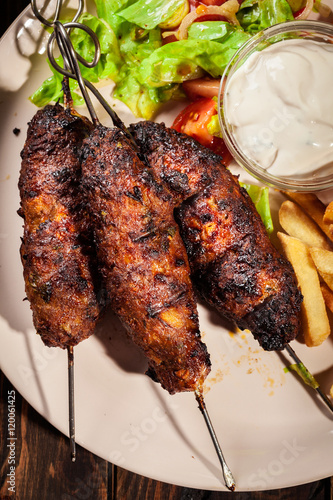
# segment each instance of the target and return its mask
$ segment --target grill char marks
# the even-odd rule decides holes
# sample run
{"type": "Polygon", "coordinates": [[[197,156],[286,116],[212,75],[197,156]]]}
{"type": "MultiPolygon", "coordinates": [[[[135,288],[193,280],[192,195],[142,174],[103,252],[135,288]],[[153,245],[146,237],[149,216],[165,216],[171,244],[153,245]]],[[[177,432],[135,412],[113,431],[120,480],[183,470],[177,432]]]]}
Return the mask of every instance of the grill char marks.
{"type": "Polygon", "coordinates": [[[134,342],[143,350],[149,361],[149,374],[171,393],[182,391],[191,391],[201,386],[210,369],[210,363],[206,348],[200,339],[196,302],[190,277],[190,272],[186,251],[173,216],[172,198],[169,192],[156,182],[151,170],[144,166],[121,131],[98,126],[84,144],[82,152],[83,188],[89,202],[91,223],[94,228],[100,270],[103,277],[112,308],[119,316],[134,342]]]}
{"type": "Polygon", "coordinates": [[[242,329],[249,329],[265,350],[280,350],[298,335],[300,327],[300,311],[301,297],[293,270],[288,262],[278,252],[270,241],[260,217],[246,191],[240,187],[237,179],[223,165],[222,158],[203,147],[191,138],[157,123],[141,122],[131,126],[130,131],[139,144],[157,179],[165,185],[173,199],[176,217],[187,252],[195,285],[204,298],[223,315],[232,320],[242,329]]]}
{"type": "Polygon", "coordinates": [[[24,218],[24,234],[21,247],[21,255],[24,271],[26,293],[32,309],[35,328],[46,345],[64,348],[75,345],[92,334],[99,314],[100,308],[96,298],[95,279],[90,263],[91,249],[88,230],[84,223],[84,208],[79,187],[80,169],[79,148],[82,141],[90,131],[90,125],[83,119],[58,105],[46,107],[36,113],[29,125],[27,137],[22,153],[22,163],[19,184],[21,203],[19,214],[24,218]]]}

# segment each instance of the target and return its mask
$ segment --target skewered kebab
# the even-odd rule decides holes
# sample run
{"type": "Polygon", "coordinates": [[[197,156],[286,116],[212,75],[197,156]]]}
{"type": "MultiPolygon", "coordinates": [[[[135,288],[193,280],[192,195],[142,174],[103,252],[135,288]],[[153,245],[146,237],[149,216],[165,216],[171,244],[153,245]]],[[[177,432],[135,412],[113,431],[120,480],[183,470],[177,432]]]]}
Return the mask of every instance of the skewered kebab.
{"type": "Polygon", "coordinates": [[[206,408],[202,390],[203,383],[210,371],[210,360],[205,344],[201,343],[196,302],[192,285],[187,255],[173,216],[173,205],[171,196],[155,179],[151,170],[140,159],[133,146],[133,141],[120,129],[111,130],[99,124],[90,136],[84,141],[82,151],[82,184],[89,204],[91,225],[94,231],[100,273],[104,279],[111,306],[123,323],[134,342],[143,350],[149,361],[148,374],[171,394],[184,391],[193,391],[209,431],[221,464],[226,486],[233,491],[235,487],[234,478],[225,460],[206,408]]]}
{"type": "Polygon", "coordinates": [[[270,241],[259,215],[245,190],[241,188],[237,180],[223,165],[221,157],[204,148],[193,139],[161,124],[150,122],[141,122],[132,126],[131,130],[159,180],[167,185],[174,198],[177,219],[189,258],[194,283],[205,299],[225,316],[236,322],[241,329],[249,329],[265,350],[281,350],[299,334],[301,297],[293,271],[289,262],[280,255],[270,241]]]}
{"type": "Polygon", "coordinates": [[[80,145],[90,129],[90,124],[58,104],[38,111],[29,124],[26,141],[22,153],[22,163],[19,181],[21,204],[19,214],[24,218],[24,233],[21,250],[26,293],[31,305],[35,327],[45,345],[65,348],[75,345],[92,334],[99,314],[99,309],[89,255],[92,250],[84,239],[87,230],[83,225],[84,221],[82,197],[79,189],[80,169],[79,155],[80,145]]]}
{"type": "Polygon", "coordinates": [[[333,405],[321,390],[318,384],[288,343],[297,337],[300,330],[300,307],[302,298],[297,286],[296,278],[289,262],[280,255],[270,241],[259,215],[245,190],[241,188],[236,178],[223,165],[222,158],[199,144],[193,139],[161,124],[150,122],[140,122],[131,126],[130,130],[152,168],[157,179],[167,187],[174,200],[175,212],[187,250],[193,278],[198,290],[204,298],[224,316],[232,320],[242,329],[249,329],[265,350],[286,350],[300,369],[304,381],[315,389],[328,408],[333,412],[333,405]]]}
{"type": "Polygon", "coordinates": [[[135,343],[142,348],[149,361],[149,374],[172,394],[179,391],[200,389],[210,370],[210,362],[206,347],[200,340],[198,317],[195,298],[190,277],[190,271],[186,253],[169,201],[169,195],[155,180],[150,170],[140,161],[131,144],[122,131],[98,126],[83,143],[82,182],[87,200],[97,249],[98,264],[110,301],[111,308],[116,312],[126,327],[135,343]]]}
{"type": "MultiPolygon", "coordinates": [[[[29,168],[25,168],[23,159],[20,190],[23,202],[19,213],[25,218],[25,209],[38,219],[45,217],[38,229],[25,223],[28,239],[26,244],[24,239],[21,251],[28,297],[32,305],[34,323],[46,345],[65,347],[67,344],[68,369],[69,432],[72,462],[76,460],[74,386],[74,355],[73,346],[93,333],[100,307],[94,293],[94,282],[89,280],[94,274],[90,258],[93,251],[89,241],[89,228],[84,226],[84,214],[80,206],[81,194],[78,188],[80,167],[78,153],[83,137],[87,135],[92,127],[88,120],[75,113],[69,88],[68,71],[75,73],[94,124],[98,121],[89,96],[84,85],[77,59],[86,67],[93,67],[97,64],[100,54],[100,47],[98,39],[94,32],[88,27],[76,22],[83,10],[83,0],[79,0],[77,10],[71,22],[62,24],[59,20],[63,0],[57,0],[53,20],[45,19],[38,9],[36,0],[31,0],[31,7],[36,17],[44,25],[54,30],[48,41],[47,50],[51,63],[55,69],[59,68],[53,54],[54,42],[57,41],[64,63],[64,70],[63,90],[67,116],[63,116],[62,108],[58,106],[58,111],[61,116],[54,136],[46,121],[44,133],[49,132],[52,140],[62,137],[61,128],[68,129],[69,143],[64,140],[54,142],[52,158],[57,160],[59,172],[53,171],[54,181],[59,177],[64,189],[47,192],[47,198],[40,192],[41,204],[34,207],[25,202],[24,197],[29,198],[34,191],[24,191],[24,185],[30,175],[30,169],[33,179],[35,175],[33,161],[27,164],[29,168]],[[92,38],[95,48],[93,59],[88,61],[76,54],[69,38],[69,31],[73,28],[83,29],[92,38]],[[43,252],[37,252],[40,263],[35,259],[30,266],[28,261],[31,243],[41,243],[40,232],[44,223],[50,222],[48,238],[43,243],[43,252]],[[49,268],[53,266],[59,263],[62,271],[55,282],[50,284],[49,268]],[[66,301],[64,311],[62,308],[62,291],[70,293],[73,286],[74,301],[66,301]],[[36,283],[30,283],[28,273],[35,266],[39,267],[36,283]],[[66,157],[68,167],[72,169],[67,172],[66,167],[61,170],[59,166],[66,157]],[[38,300],[37,285],[40,285],[41,296],[46,304],[38,300]],[[57,219],[65,221],[64,227],[57,227],[57,219]],[[58,311],[63,311],[57,323],[54,315],[58,311]],[[59,213],[53,213],[51,208],[54,201],[59,213]],[[63,249],[58,258],[54,258],[55,250],[63,249]],[[68,233],[64,239],[61,234],[63,230],[68,233]],[[53,293],[53,304],[46,306],[51,299],[53,293]],[[66,177],[70,189],[66,192],[66,177]],[[67,270],[63,262],[68,260],[67,270]],[[71,131],[72,121],[76,124],[71,131]],[[76,306],[79,312],[76,316],[76,306]],[[57,243],[57,239],[64,240],[57,243]],[[46,296],[42,295],[46,289],[46,296]],[[50,220],[46,220],[49,214],[50,220]],[[68,121],[70,115],[72,119],[68,121]]],[[[41,155],[36,157],[37,162],[49,154],[48,143],[39,138],[41,155]]],[[[30,125],[31,137],[34,137],[33,122],[38,122],[38,113],[30,125]]],[[[41,172],[42,178],[48,171],[44,163],[45,172],[41,172]]],[[[52,176],[46,184],[52,187],[52,176]]],[[[50,111],[53,107],[47,107],[44,111],[50,111]]],[[[58,276],[56,267],[53,276],[58,276]]]]}
{"type": "Polygon", "coordinates": [[[81,168],[79,158],[80,145],[91,129],[90,122],[74,113],[69,106],[65,109],[58,104],[39,110],[29,124],[26,141],[22,153],[22,162],[19,183],[21,202],[19,213],[24,218],[24,234],[21,247],[21,257],[23,265],[26,294],[32,308],[34,325],[45,345],[68,349],[69,376],[70,433],[72,460],[75,461],[75,448],[73,398],[73,347],[93,333],[102,305],[97,301],[96,275],[91,264],[93,253],[83,212],[84,206],[79,185],[81,168]]]}

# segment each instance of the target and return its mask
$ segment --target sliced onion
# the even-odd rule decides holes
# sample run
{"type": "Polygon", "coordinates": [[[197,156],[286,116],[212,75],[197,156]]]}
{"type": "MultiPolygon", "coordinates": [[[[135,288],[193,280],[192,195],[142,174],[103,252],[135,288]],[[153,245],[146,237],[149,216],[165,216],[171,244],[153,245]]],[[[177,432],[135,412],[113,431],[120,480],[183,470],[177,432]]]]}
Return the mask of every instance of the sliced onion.
{"type": "MultiPolygon", "coordinates": [[[[191,24],[197,19],[203,16],[210,15],[217,15],[225,18],[230,23],[235,25],[239,25],[236,15],[239,9],[239,4],[237,0],[229,0],[220,6],[210,6],[200,5],[194,10],[187,14],[183,19],[177,32],[173,32],[178,40],[186,39],[188,35],[188,29],[191,24]]],[[[165,37],[170,36],[164,32],[163,36],[165,37]]]]}
{"type": "Polygon", "coordinates": [[[218,94],[220,85],[220,79],[199,78],[199,79],[186,80],[182,84],[184,90],[188,97],[193,100],[198,97],[204,97],[211,98],[216,96],[217,98],[218,94]]]}
{"type": "MultiPolygon", "coordinates": [[[[312,11],[314,3],[314,0],[306,0],[306,2],[305,6],[302,10],[299,15],[294,18],[296,19],[307,19],[310,14],[312,11]]],[[[290,3],[289,1],[288,3],[290,3]]]]}
{"type": "Polygon", "coordinates": [[[188,0],[184,0],[182,5],[178,8],[170,18],[163,22],[159,24],[159,27],[163,29],[172,29],[178,27],[181,23],[185,16],[189,13],[190,9],[189,1],[188,0]]]}

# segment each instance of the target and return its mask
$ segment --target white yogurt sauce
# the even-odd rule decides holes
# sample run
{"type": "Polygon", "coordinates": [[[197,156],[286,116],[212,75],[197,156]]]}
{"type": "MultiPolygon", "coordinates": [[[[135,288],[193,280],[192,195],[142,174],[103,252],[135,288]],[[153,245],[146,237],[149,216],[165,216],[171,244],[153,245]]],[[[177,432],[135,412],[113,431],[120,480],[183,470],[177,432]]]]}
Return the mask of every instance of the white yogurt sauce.
{"type": "Polygon", "coordinates": [[[303,39],[291,39],[274,44],[262,51],[252,54],[230,79],[230,83],[224,95],[224,108],[239,148],[249,157],[273,175],[298,176],[312,172],[316,175],[333,171],[333,45],[303,39]]]}

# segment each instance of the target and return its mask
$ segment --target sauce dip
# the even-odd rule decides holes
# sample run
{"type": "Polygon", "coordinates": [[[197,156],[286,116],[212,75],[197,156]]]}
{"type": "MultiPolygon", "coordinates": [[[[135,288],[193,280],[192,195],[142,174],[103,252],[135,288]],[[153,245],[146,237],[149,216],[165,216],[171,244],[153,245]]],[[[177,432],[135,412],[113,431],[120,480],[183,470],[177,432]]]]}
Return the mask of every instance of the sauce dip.
{"type": "Polygon", "coordinates": [[[273,44],[264,50],[251,54],[241,67],[232,75],[223,98],[223,106],[238,147],[251,159],[272,175],[299,177],[311,173],[323,175],[333,171],[333,45],[305,39],[286,39],[281,42],[273,44]]]}

